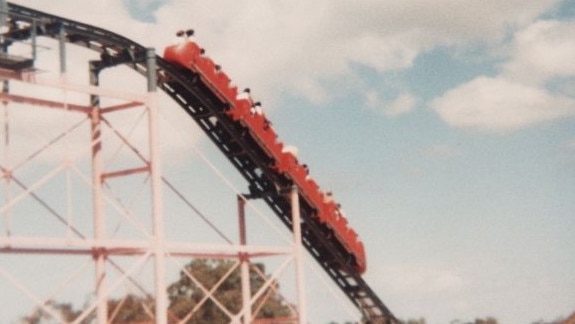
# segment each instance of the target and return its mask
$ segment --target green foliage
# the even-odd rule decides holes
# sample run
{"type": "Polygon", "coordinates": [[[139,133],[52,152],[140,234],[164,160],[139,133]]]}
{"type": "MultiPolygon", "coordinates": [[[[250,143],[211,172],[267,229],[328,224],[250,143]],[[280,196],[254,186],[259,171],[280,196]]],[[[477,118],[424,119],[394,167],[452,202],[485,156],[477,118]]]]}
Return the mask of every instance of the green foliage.
{"type": "MultiPolygon", "coordinates": [[[[168,287],[169,307],[168,311],[170,324],[187,317],[193,309],[193,314],[185,323],[229,323],[229,316],[216,305],[221,304],[231,314],[238,314],[242,307],[242,301],[240,269],[236,262],[225,260],[203,260],[197,259],[187,264],[177,280],[168,287]],[[206,291],[213,291],[214,301],[206,297],[206,291]]],[[[129,294],[122,298],[108,300],[108,318],[113,319],[111,323],[133,323],[151,321],[154,316],[154,303],[151,297],[142,297],[129,294]]],[[[274,280],[254,305],[258,305],[256,314],[256,308],[252,308],[253,318],[271,318],[292,316],[290,307],[284,303],[278,292],[278,284],[274,280]]],[[[74,309],[71,304],[49,301],[45,306],[61,318],[54,319],[49,313],[38,307],[28,316],[21,318],[23,323],[30,324],[50,323],[55,321],[62,322],[73,322],[83,311],[74,309]]],[[[268,278],[265,274],[265,268],[263,264],[250,264],[250,288],[253,295],[264,285],[268,278]]],[[[94,319],[93,314],[83,321],[87,323],[94,319]]]]}
{"type": "Polygon", "coordinates": [[[486,319],[477,319],[475,320],[475,324],[498,324],[498,322],[495,318],[491,317],[487,317],[486,319]]]}
{"type": "Polygon", "coordinates": [[[421,318],[417,319],[409,319],[406,321],[400,321],[401,324],[426,324],[426,322],[425,318],[421,318]]]}
{"type": "Polygon", "coordinates": [[[114,323],[127,323],[151,321],[154,316],[154,303],[152,297],[145,298],[129,294],[120,299],[112,299],[108,301],[108,318],[112,318],[114,323]]]}
{"type": "Polygon", "coordinates": [[[49,300],[44,304],[45,308],[50,309],[52,314],[57,314],[59,318],[54,318],[51,314],[43,309],[44,308],[37,307],[30,315],[26,316],[21,319],[22,323],[31,324],[38,324],[43,323],[52,322],[56,320],[59,322],[71,322],[77,318],[82,312],[81,310],[75,310],[71,304],[67,303],[58,303],[52,300],[49,300]]]}
{"type": "MultiPolygon", "coordinates": [[[[537,321],[532,322],[532,324],[562,324],[567,323],[567,320],[563,317],[559,317],[553,320],[549,321],[548,321],[541,319],[537,321]]],[[[575,313],[574,314],[575,316],[575,313]]]]}
{"type": "MultiPolygon", "coordinates": [[[[227,309],[230,313],[235,314],[241,310],[242,302],[240,270],[236,263],[228,260],[193,260],[180,273],[180,278],[168,288],[168,293],[170,304],[169,308],[171,313],[179,318],[183,318],[202,302],[203,303],[196,313],[190,318],[189,323],[224,323],[229,321],[228,317],[211,299],[205,300],[204,290],[210,291],[214,290],[213,296],[215,300],[227,309]],[[191,279],[187,272],[193,275],[197,282],[191,279]],[[223,281],[219,281],[227,275],[223,281]],[[199,285],[203,286],[202,290],[199,285]]],[[[258,313],[256,318],[269,318],[290,316],[290,308],[284,304],[278,294],[273,289],[268,288],[256,305],[265,300],[261,298],[266,298],[265,302],[258,313]]],[[[260,276],[266,272],[263,264],[252,264],[250,270],[250,288],[253,295],[264,285],[267,278],[260,276]]],[[[278,285],[274,281],[271,285],[277,290],[278,285]]]]}
{"type": "Polygon", "coordinates": [[[454,320],[449,323],[454,324],[498,324],[498,320],[492,317],[488,317],[484,319],[480,318],[477,318],[473,321],[466,321],[454,320]]]}

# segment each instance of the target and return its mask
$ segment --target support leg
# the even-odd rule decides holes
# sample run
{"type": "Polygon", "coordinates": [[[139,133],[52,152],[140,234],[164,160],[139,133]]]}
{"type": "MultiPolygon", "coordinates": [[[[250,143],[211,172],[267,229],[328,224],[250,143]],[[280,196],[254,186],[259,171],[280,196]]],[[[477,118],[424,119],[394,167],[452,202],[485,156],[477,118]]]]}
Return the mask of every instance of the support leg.
{"type": "Polygon", "coordinates": [[[294,240],[294,250],[296,267],[298,302],[298,310],[299,314],[298,319],[299,324],[307,324],[306,308],[305,287],[303,269],[303,250],[301,228],[300,208],[298,188],[295,185],[291,187],[291,193],[290,191],[291,198],[292,220],[294,240]]]}
{"type": "MultiPolygon", "coordinates": [[[[252,323],[251,301],[251,297],[250,276],[249,271],[250,261],[247,253],[240,252],[241,272],[242,303],[243,312],[243,323],[248,324],[252,323]]],[[[238,211],[239,215],[240,237],[240,246],[246,246],[247,242],[245,215],[245,202],[244,197],[238,196],[238,211]]]]}

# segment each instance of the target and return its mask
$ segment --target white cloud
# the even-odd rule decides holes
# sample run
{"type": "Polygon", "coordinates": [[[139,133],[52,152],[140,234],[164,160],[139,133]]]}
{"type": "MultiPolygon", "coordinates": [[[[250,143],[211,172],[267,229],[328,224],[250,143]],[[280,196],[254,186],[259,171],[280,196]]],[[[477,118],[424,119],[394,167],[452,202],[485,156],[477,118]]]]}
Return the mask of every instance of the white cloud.
{"type": "Polygon", "coordinates": [[[135,22],[130,18],[129,14],[122,1],[116,0],[90,1],[88,4],[84,2],[71,0],[57,1],[18,0],[13,2],[18,4],[49,13],[104,28],[109,28],[113,31],[120,30],[135,22]]]}
{"type": "Polygon", "coordinates": [[[575,76],[575,43],[573,36],[575,33],[575,22],[543,21],[538,21],[518,33],[514,39],[512,52],[510,61],[504,66],[503,70],[506,77],[517,79],[523,82],[528,82],[536,84],[542,84],[556,77],[575,76]]]}
{"type": "MultiPolygon", "coordinates": [[[[194,28],[199,42],[240,88],[251,87],[257,100],[261,100],[271,108],[284,93],[299,95],[314,103],[326,103],[332,98],[322,82],[350,76],[354,73],[350,64],[357,63],[370,67],[381,73],[410,67],[416,57],[424,51],[437,46],[463,46],[479,43],[499,45],[511,29],[523,28],[514,41],[513,56],[504,69],[508,78],[479,78],[449,92],[445,96],[434,101],[434,106],[443,118],[452,125],[494,129],[516,128],[568,114],[565,110],[570,101],[565,98],[554,96],[546,91],[516,84],[512,77],[527,67],[540,71],[529,75],[555,75],[563,67],[547,60],[534,60],[540,50],[548,51],[558,44],[562,44],[559,58],[572,57],[571,28],[558,23],[528,25],[538,16],[556,4],[558,0],[467,1],[447,0],[433,1],[415,0],[402,2],[369,0],[360,4],[347,1],[270,1],[259,0],[247,2],[220,0],[203,3],[180,0],[169,1],[155,12],[156,23],[152,24],[134,21],[121,1],[102,1],[91,4],[90,10],[81,10],[77,1],[60,1],[56,4],[38,3],[31,0],[20,0],[16,2],[106,28],[148,45],[156,46],[158,51],[174,40],[173,32],[182,28],[194,28]],[[477,102],[456,102],[462,93],[476,95],[477,102]],[[520,89],[526,91],[527,97],[538,100],[528,104],[522,94],[517,93],[520,89]],[[497,90],[491,99],[482,89],[497,90]],[[501,85],[512,92],[506,94],[494,87],[501,85]],[[554,30],[561,30],[560,36],[555,40],[548,36],[556,34],[554,30]],[[543,108],[547,104],[553,105],[548,109],[543,108]],[[496,103],[496,107],[485,106],[496,103]]],[[[375,97],[367,99],[368,105],[380,105],[385,113],[392,116],[411,111],[417,100],[409,93],[400,94],[392,103],[375,97]]]]}
{"type": "Polygon", "coordinates": [[[414,109],[416,104],[417,100],[414,96],[408,93],[404,93],[399,95],[396,99],[384,108],[384,112],[388,115],[393,116],[404,114],[414,109]]]}
{"type": "Polygon", "coordinates": [[[344,59],[348,62],[357,62],[373,68],[381,72],[397,69],[409,68],[420,50],[416,40],[412,39],[415,36],[408,33],[404,34],[391,35],[384,37],[374,34],[357,35],[357,38],[347,40],[346,50],[354,49],[347,53],[348,57],[344,59]]]}
{"type": "Polygon", "coordinates": [[[381,100],[379,95],[377,91],[373,90],[369,90],[364,94],[366,107],[367,106],[371,109],[377,109],[381,104],[381,100]]]}
{"type": "Polygon", "coordinates": [[[488,131],[511,131],[550,120],[575,115],[575,100],[572,80],[575,76],[575,41],[572,36],[575,32],[575,21],[558,21],[540,20],[534,22],[517,32],[509,46],[508,59],[502,66],[499,74],[493,77],[478,77],[454,88],[432,101],[430,106],[449,124],[456,127],[465,127],[488,131]]]}
{"type": "Polygon", "coordinates": [[[351,74],[350,63],[355,62],[375,69],[381,73],[392,70],[409,68],[417,56],[423,51],[438,45],[458,46],[473,43],[499,43],[510,29],[524,26],[558,1],[552,0],[470,1],[464,2],[453,0],[430,1],[416,0],[399,2],[390,0],[380,1],[365,1],[360,4],[348,1],[260,1],[240,2],[228,0],[211,1],[200,5],[190,1],[174,0],[160,9],[156,15],[158,25],[174,30],[183,27],[194,27],[201,44],[221,63],[232,78],[243,87],[249,86],[266,101],[278,96],[277,89],[283,89],[312,100],[322,91],[309,91],[299,83],[321,85],[319,80],[336,78],[351,74]]]}
{"type": "Polygon", "coordinates": [[[443,96],[432,101],[431,106],[449,125],[491,131],[511,131],[527,126],[561,117],[575,115],[575,99],[550,93],[544,89],[522,84],[502,77],[495,78],[479,77],[473,80],[447,92],[443,96]]]}
{"type": "Polygon", "coordinates": [[[272,1],[258,0],[247,2],[224,0],[201,2],[182,0],[168,1],[155,12],[156,24],[147,24],[133,20],[120,0],[90,2],[90,10],[85,10],[85,5],[73,0],[62,0],[52,3],[29,0],[18,0],[19,3],[110,29],[147,45],[154,45],[160,50],[172,40],[174,31],[183,28],[195,28],[200,44],[217,60],[240,87],[251,87],[255,96],[272,103],[282,95],[278,88],[299,95],[313,102],[322,102],[329,93],[323,87],[321,81],[351,75],[350,63],[354,62],[373,68],[382,73],[391,70],[409,68],[421,52],[439,45],[458,46],[473,43],[498,43],[503,39],[510,28],[522,27],[553,6],[559,0],[510,0],[503,2],[495,0],[470,1],[446,0],[433,1],[419,0],[404,1],[386,0],[368,0],[361,3],[339,0],[303,1],[272,1]]]}
{"type": "Polygon", "coordinates": [[[311,102],[315,104],[319,104],[327,102],[329,95],[327,91],[320,84],[320,83],[315,80],[308,78],[302,78],[300,81],[295,83],[293,90],[297,91],[299,94],[303,95],[311,102]]]}
{"type": "Polygon", "coordinates": [[[366,106],[371,109],[383,112],[386,115],[392,117],[398,116],[407,113],[411,111],[415,108],[417,102],[417,98],[410,93],[407,92],[401,93],[392,101],[387,101],[381,98],[380,94],[374,90],[369,90],[364,94],[366,106]]]}

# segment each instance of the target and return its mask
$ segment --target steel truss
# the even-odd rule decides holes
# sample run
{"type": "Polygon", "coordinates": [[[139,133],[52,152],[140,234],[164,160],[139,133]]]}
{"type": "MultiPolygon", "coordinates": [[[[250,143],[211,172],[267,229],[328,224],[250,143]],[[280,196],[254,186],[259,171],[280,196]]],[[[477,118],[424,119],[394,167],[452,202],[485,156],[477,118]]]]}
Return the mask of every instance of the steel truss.
{"type": "MultiPolygon", "coordinates": [[[[325,228],[311,219],[312,209],[303,201],[284,192],[290,188],[290,183],[266,171],[267,159],[257,144],[244,141],[241,135],[242,130],[222,117],[225,108],[219,100],[190,74],[174,67],[146,48],[124,37],[105,30],[9,3],[8,15],[11,28],[5,36],[4,49],[13,41],[30,40],[34,45],[38,36],[56,39],[60,45],[60,71],[65,75],[65,43],[73,43],[100,53],[100,60],[92,62],[90,69],[92,78],[90,86],[80,86],[56,80],[41,80],[14,68],[4,71],[3,78],[31,82],[91,94],[91,105],[87,107],[9,94],[6,90],[1,97],[6,102],[25,102],[45,107],[65,109],[71,112],[88,113],[91,127],[91,152],[93,175],[92,181],[94,213],[93,238],[80,237],[73,239],[52,239],[42,242],[7,235],[0,238],[1,252],[35,253],[40,251],[49,253],[92,254],[96,264],[96,282],[102,283],[105,276],[105,266],[111,254],[140,256],[139,262],[144,263],[149,257],[155,261],[156,290],[161,291],[165,255],[208,256],[270,255],[288,253],[295,261],[301,271],[301,255],[298,246],[303,245],[341,290],[362,313],[368,323],[394,323],[398,321],[358,273],[350,265],[341,247],[329,240],[325,228]],[[174,99],[200,127],[249,183],[250,196],[261,198],[288,228],[292,230],[296,239],[293,247],[286,251],[281,248],[255,247],[240,244],[231,251],[229,246],[190,246],[166,242],[162,236],[162,205],[160,161],[156,159],[155,127],[156,101],[154,93],[156,85],[174,99]],[[108,178],[148,173],[151,185],[150,191],[153,227],[147,243],[130,240],[111,240],[100,230],[104,225],[98,215],[102,214],[98,206],[103,201],[102,186],[108,178]],[[149,115],[150,139],[149,156],[142,158],[142,166],[129,169],[103,170],[99,156],[100,134],[104,114],[145,106],[149,115]],[[131,95],[98,87],[98,73],[104,69],[118,65],[126,65],[148,78],[148,93],[131,95]],[[99,107],[98,102],[103,95],[126,101],[114,107],[99,107]]],[[[98,297],[92,309],[97,309],[98,321],[103,324],[105,311],[102,301],[112,287],[97,287],[98,297]]],[[[18,184],[18,179],[12,178],[10,168],[2,168],[6,183],[18,184]]],[[[34,197],[34,185],[21,184],[25,193],[34,197]]],[[[160,324],[166,317],[162,310],[157,307],[155,317],[160,324]]],[[[1,212],[7,211],[18,197],[7,196],[11,202],[5,205],[1,212]]],[[[165,305],[165,296],[160,292],[156,304],[165,305]]],[[[130,270],[120,272],[125,280],[130,277],[130,270]]],[[[306,305],[300,292],[300,307],[306,305]]],[[[305,311],[300,310],[300,320],[305,317],[305,311]]],[[[243,317],[250,318],[245,309],[243,317]]],[[[3,56],[4,60],[10,61],[9,57],[3,56]]],[[[5,278],[11,276],[4,271],[5,278]]],[[[127,214],[127,221],[133,222],[127,214]]],[[[240,319],[236,315],[232,320],[240,319]]]]}
{"type": "MultiPolygon", "coordinates": [[[[78,323],[95,317],[97,323],[112,323],[120,308],[107,310],[108,302],[121,285],[128,283],[136,286],[136,291],[143,296],[153,296],[153,308],[145,304],[150,319],[158,323],[167,323],[168,319],[175,320],[174,315],[167,312],[166,282],[167,258],[183,269],[181,258],[226,258],[236,260],[229,272],[212,287],[207,287],[190,272],[183,270],[205,296],[191,312],[176,321],[185,323],[209,300],[230,318],[230,323],[252,323],[258,309],[275,288],[274,284],[292,262],[301,269],[301,237],[294,239],[294,246],[269,246],[247,245],[245,237],[245,222],[241,222],[242,244],[205,244],[169,241],[163,235],[162,186],[170,183],[161,175],[157,138],[157,108],[154,77],[149,84],[147,93],[131,93],[99,87],[99,74],[103,68],[100,62],[91,61],[89,67],[91,85],[67,83],[65,74],[56,79],[42,78],[33,70],[20,71],[0,69],[0,80],[81,93],[90,97],[90,106],[3,92],[0,96],[6,116],[14,103],[26,105],[17,109],[48,109],[85,117],[70,125],[63,120],[63,130],[45,144],[41,144],[21,161],[11,161],[10,157],[4,156],[0,165],[5,192],[0,214],[6,222],[0,235],[0,254],[27,255],[62,255],[92,259],[95,265],[94,289],[95,298],[73,322],[78,323]],[[57,211],[38,191],[57,175],[69,171],[80,177],[93,192],[91,234],[77,227],[79,221],[57,211]],[[83,124],[88,124],[86,136],[90,163],[92,176],[87,175],[75,161],[82,159],[81,153],[69,152],[73,156],[62,156],[62,162],[31,184],[26,184],[27,177],[20,169],[35,165],[39,153],[49,153],[52,147],[64,141],[83,124]],[[137,213],[121,203],[127,199],[111,196],[110,180],[132,177],[142,175],[150,180],[142,184],[148,187],[151,204],[151,229],[134,217],[137,213]],[[63,236],[34,234],[21,236],[17,230],[13,230],[9,220],[20,215],[12,211],[30,197],[47,213],[36,217],[54,217],[66,230],[63,236]],[[110,115],[127,111],[142,111],[148,118],[148,154],[130,141],[124,130],[113,125],[110,115]],[[244,291],[243,309],[238,313],[231,312],[215,298],[214,294],[223,282],[241,265],[244,291]],[[250,260],[277,255],[285,257],[284,263],[269,277],[260,272],[265,284],[257,291],[249,291],[250,260]],[[109,137],[104,136],[105,128],[139,159],[141,164],[129,168],[119,167],[104,158],[104,147],[108,147],[109,137]],[[111,205],[121,211],[122,217],[142,234],[142,239],[111,237],[106,224],[106,207],[111,205]],[[148,265],[149,261],[153,261],[154,283],[150,288],[141,283],[136,273],[148,265]],[[126,101],[103,108],[99,103],[104,98],[126,101]],[[130,257],[128,268],[115,262],[116,257],[130,257]],[[111,268],[119,275],[114,281],[109,278],[111,268]]],[[[15,286],[40,308],[55,319],[60,317],[51,307],[50,300],[42,297],[0,263],[0,277],[15,286]]],[[[10,140],[13,119],[4,118],[4,153],[13,149],[10,140]]],[[[148,71],[154,71],[155,56],[152,50],[148,50],[148,71]]],[[[290,319],[284,319],[286,323],[304,323],[306,316],[300,315],[290,319]]],[[[87,264],[83,263],[76,271],[84,273],[87,264]]],[[[70,278],[60,286],[69,286],[74,280],[70,278]]],[[[304,313],[294,309],[295,315],[304,313]]],[[[304,282],[298,281],[301,288],[304,282]]],[[[62,195],[68,197],[70,192],[62,195]]],[[[243,215],[243,207],[239,212],[243,215]]]]}

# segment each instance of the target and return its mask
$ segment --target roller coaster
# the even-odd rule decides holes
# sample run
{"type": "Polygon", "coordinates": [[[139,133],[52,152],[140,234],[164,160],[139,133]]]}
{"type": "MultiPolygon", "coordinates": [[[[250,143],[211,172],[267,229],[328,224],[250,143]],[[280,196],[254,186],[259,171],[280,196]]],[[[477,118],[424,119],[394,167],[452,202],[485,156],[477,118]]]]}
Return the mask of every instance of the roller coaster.
{"type": "MultiPolygon", "coordinates": [[[[286,189],[296,185],[300,198],[301,228],[303,245],[333,281],[361,312],[368,323],[396,323],[397,319],[364,280],[361,275],[366,271],[367,263],[363,244],[355,231],[349,225],[344,214],[329,193],[323,191],[309,174],[307,166],[299,161],[296,155],[280,141],[271,123],[249,96],[244,98],[221,67],[214,62],[197,43],[184,38],[181,43],[167,46],[162,57],[156,56],[156,66],[157,86],[167,94],[193,119],[248,183],[249,197],[262,199],[288,228],[292,229],[291,206],[286,189]]],[[[21,6],[9,3],[5,48],[9,48],[10,42],[26,40],[41,36],[57,39],[93,50],[101,54],[96,66],[99,70],[120,65],[126,65],[142,75],[148,74],[146,62],[147,48],[113,32],[21,6]]],[[[1,62],[5,69],[19,69],[27,67],[32,61],[11,59],[4,53],[1,62]]]]}

